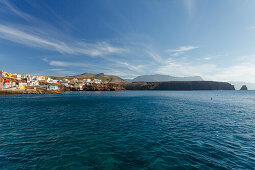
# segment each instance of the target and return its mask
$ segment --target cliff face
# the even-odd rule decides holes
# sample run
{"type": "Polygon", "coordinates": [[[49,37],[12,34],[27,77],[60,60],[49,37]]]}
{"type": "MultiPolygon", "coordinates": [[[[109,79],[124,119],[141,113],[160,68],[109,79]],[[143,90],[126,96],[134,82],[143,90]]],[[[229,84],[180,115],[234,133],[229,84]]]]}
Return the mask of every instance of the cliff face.
{"type": "Polygon", "coordinates": [[[223,82],[205,81],[172,81],[168,82],[135,82],[124,85],[123,86],[128,90],[235,90],[234,86],[228,83],[223,82]]]}

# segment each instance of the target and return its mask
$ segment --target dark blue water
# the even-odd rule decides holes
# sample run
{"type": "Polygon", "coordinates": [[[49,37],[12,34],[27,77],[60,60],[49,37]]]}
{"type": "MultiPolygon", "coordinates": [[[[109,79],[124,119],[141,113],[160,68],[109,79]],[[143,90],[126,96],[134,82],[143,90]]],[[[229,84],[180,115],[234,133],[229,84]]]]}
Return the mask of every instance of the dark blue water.
{"type": "Polygon", "coordinates": [[[255,91],[151,91],[123,91],[119,92],[74,92],[50,95],[28,95],[0,96],[0,169],[139,169],[202,168],[251,169],[255,167],[255,91]]]}

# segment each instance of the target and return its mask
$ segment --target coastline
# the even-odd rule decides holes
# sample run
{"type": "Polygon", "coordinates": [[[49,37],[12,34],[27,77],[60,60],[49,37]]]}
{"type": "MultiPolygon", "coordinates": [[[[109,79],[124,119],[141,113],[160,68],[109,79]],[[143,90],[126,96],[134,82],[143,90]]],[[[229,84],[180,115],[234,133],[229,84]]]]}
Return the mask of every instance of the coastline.
{"type": "Polygon", "coordinates": [[[22,89],[13,88],[5,89],[0,90],[0,95],[24,94],[54,94],[61,93],[67,91],[106,91],[135,90],[164,90],[173,91],[177,90],[178,91],[182,90],[186,91],[203,90],[235,90],[234,86],[228,83],[224,82],[202,81],[187,81],[181,82],[174,81],[170,82],[136,82],[124,84],[87,84],[81,87],[66,87],[58,88],[58,90],[48,90],[44,88],[33,87],[22,89]]]}
{"type": "Polygon", "coordinates": [[[12,89],[0,89],[0,95],[11,95],[26,94],[57,94],[62,92],[52,91],[44,91],[32,90],[28,90],[12,89]]]}

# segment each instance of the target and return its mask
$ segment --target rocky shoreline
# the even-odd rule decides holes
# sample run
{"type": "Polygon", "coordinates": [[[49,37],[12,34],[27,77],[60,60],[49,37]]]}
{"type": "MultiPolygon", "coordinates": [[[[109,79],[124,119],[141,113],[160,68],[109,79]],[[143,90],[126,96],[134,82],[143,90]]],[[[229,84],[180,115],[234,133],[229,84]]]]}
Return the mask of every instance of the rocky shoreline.
{"type": "Polygon", "coordinates": [[[89,84],[85,85],[81,88],[79,87],[75,88],[67,87],[60,85],[58,91],[50,91],[43,88],[32,88],[32,87],[25,89],[18,89],[14,88],[6,89],[0,89],[0,95],[8,95],[27,94],[56,94],[61,93],[67,91],[116,91],[125,90],[122,85],[110,83],[108,84],[89,84]]]}
{"type": "Polygon", "coordinates": [[[32,90],[28,89],[24,90],[16,89],[4,89],[0,90],[0,95],[11,95],[26,94],[57,94],[62,92],[52,91],[48,91],[32,90]]]}

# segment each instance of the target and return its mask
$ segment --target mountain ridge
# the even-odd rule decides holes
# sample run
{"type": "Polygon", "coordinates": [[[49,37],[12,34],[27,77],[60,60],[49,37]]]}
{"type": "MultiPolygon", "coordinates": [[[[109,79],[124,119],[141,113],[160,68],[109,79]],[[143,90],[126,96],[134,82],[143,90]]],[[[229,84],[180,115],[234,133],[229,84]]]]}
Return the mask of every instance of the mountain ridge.
{"type": "Polygon", "coordinates": [[[159,82],[176,81],[205,81],[201,78],[203,77],[197,76],[192,76],[182,77],[178,77],[167,75],[156,74],[152,75],[146,75],[138,76],[135,78],[128,81],[133,82],[159,82]]]}

